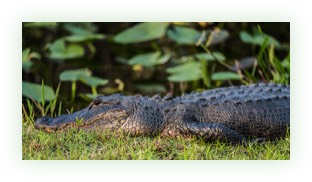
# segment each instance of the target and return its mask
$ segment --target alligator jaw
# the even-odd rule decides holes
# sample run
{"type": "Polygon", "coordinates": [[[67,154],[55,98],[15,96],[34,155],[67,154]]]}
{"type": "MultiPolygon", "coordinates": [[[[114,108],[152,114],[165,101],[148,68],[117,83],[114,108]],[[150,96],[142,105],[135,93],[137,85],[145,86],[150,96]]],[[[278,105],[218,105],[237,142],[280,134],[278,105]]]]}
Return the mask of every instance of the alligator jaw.
{"type": "Polygon", "coordinates": [[[35,121],[35,128],[43,130],[47,132],[54,132],[58,130],[65,130],[71,127],[88,130],[102,129],[109,128],[120,128],[126,121],[128,117],[128,113],[124,110],[120,109],[110,109],[108,110],[103,107],[103,109],[92,109],[86,108],[71,114],[66,114],[58,116],[59,117],[51,118],[46,116],[39,118],[35,121]]]}
{"type": "Polygon", "coordinates": [[[43,130],[47,132],[53,132],[57,130],[62,130],[68,127],[69,126],[78,126],[80,122],[84,120],[86,115],[86,109],[82,109],[84,110],[81,110],[71,114],[64,114],[54,118],[52,118],[45,116],[42,117],[37,119],[35,122],[35,128],[43,130]]]}

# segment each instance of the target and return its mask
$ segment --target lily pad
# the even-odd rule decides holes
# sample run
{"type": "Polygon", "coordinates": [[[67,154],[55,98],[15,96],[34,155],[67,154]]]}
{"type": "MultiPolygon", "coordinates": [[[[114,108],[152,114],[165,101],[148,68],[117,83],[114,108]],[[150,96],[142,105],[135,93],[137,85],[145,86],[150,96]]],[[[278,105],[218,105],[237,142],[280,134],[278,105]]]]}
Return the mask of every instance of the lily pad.
{"type": "Polygon", "coordinates": [[[123,44],[136,43],[148,41],[160,38],[164,36],[167,28],[170,24],[165,22],[164,23],[160,22],[150,22],[148,23],[140,23],[121,32],[117,34],[114,38],[115,42],[123,44]]]}
{"type": "Polygon", "coordinates": [[[229,72],[215,72],[217,73],[213,73],[211,79],[214,80],[218,81],[233,80],[240,80],[241,78],[237,73],[229,72]]]}
{"type": "Polygon", "coordinates": [[[192,28],[179,26],[173,26],[173,28],[168,30],[167,34],[170,39],[179,44],[186,45],[195,45],[195,44],[198,40],[200,38],[201,34],[200,32],[192,28]]]}
{"type": "MultiPolygon", "coordinates": [[[[42,85],[33,83],[27,82],[22,81],[22,95],[26,97],[31,98],[37,101],[42,101],[43,94],[42,91],[42,85]]],[[[49,101],[53,100],[55,98],[55,94],[54,90],[50,87],[45,85],[44,88],[44,100],[49,101]]]]}
{"type": "Polygon", "coordinates": [[[91,72],[90,70],[85,68],[85,69],[67,70],[61,73],[60,76],[60,80],[63,81],[69,81],[73,82],[80,81],[87,85],[91,87],[95,87],[103,85],[106,85],[108,82],[108,80],[93,76],[91,76],[91,72]]]}
{"type": "Polygon", "coordinates": [[[138,64],[147,67],[151,67],[157,65],[166,63],[170,58],[170,55],[163,55],[162,57],[160,52],[151,52],[153,53],[149,53],[141,54],[137,55],[130,59],[128,63],[131,65],[136,65],[138,64]]]}
{"type": "Polygon", "coordinates": [[[193,61],[189,61],[175,67],[167,68],[166,72],[167,71],[170,75],[168,78],[169,81],[178,82],[187,81],[191,81],[198,80],[202,78],[202,73],[201,64],[198,62],[193,61]]]}
{"type": "Polygon", "coordinates": [[[70,44],[66,45],[64,39],[59,39],[48,45],[47,46],[50,52],[49,57],[50,58],[56,60],[70,59],[82,57],[84,54],[84,50],[82,46],[77,44],[70,44]]]}
{"type": "Polygon", "coordinates": [[[154,83],[150,83],[148,84],[135,84],[135,88],[136,88],[144,92],[149,93],[162,93],[166,92],[166,88],[161,84],[154,83]]]}
{"type": "Polygon", "coordinates": [[[108,82],[108,80],[100,78],[93,76],[83,76],[80,78],[80,82],[81,81],[85,84],[92,87],[102,86],[107,84],[108,82]]]}
{"type": "Polygon", "coordinates": [[[211,54],[209,54],[204,52],[202,53],[198,53],[194,55],[195,58],[199,60],[214,61],[216,61],[217,58],[219,61],[225,61],[226,58],[225,57],[222,53],[218,52],[214,52],[211,54]]]}
{"type": "Polygon", "coordinates": [[[76,23],[65,23],[64,25],[64,29],[68,31],[70,33],[74,35],[87,35],[94,34],[96,32],[97,28],[93,23],[89,22],[78,23],[74,22],[76,23]]]}
{"type": "Polygon", "coordinates": [[[60,80],[63,81],[77,81],[83,78],[91,76],[91,71],[87,69],[77,69],[75,70],[67,70],[61,73],[60,76],[60,80]]]}
{"type": "Polygon", "coordinates": [[[105,38],[105,35],[101,34],[89,34],[85,35],[73,35],[64,37],[64,41],[65,39],[66,41],[75,43],[76,42],[83,42],[92,41],[101,40],[105,38]]]}

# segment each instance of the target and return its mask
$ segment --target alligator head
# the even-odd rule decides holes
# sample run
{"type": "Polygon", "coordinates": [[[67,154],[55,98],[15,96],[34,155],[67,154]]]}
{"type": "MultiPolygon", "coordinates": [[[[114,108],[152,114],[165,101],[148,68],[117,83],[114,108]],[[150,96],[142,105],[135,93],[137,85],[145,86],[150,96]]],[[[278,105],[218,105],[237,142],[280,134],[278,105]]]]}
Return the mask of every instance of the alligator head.
{"type": "Polygon", "coordinates": [[[163,112],[162,112],[158,103],[154,100],[147,97],[143,97],[139,95],[135,96],[125,96],[118,94],[107,96],[99,96],[93,100],[88,107],[74,113],[61,115],[55,118],[45,117],[38,118],[35,122],[35,126],[37,129],[41,129],[48,132],[52,132],[58,130],[65,130],[70,127],[74,127],[85,130],[103,130],[108,129],[113,130],[120,129],[128,134],[137,136],[140,135],[153,135],[159,133],[163,128],[165,124],[163,112]]]}
{"type": "Polygon", "coordinates": [[[104,129],[108,128],[112,129],[120,128],[127,120],[129,115],[129,111],[127,107],[126,101],[128,98],[127,96],[123,96],[119,94],[115,94],[110,96],[99,96],[93,100],[89,106],[79,111],[75,112],[71,114],[64,114],[57,117],[51,118],[46,116],[39,118],[35,121],[35,126],[37,129],[41,129],[48,132],[52,132],[58,130],[65,130],[70,127],[74,127],[88,130],[89,129],[104,129]]]}

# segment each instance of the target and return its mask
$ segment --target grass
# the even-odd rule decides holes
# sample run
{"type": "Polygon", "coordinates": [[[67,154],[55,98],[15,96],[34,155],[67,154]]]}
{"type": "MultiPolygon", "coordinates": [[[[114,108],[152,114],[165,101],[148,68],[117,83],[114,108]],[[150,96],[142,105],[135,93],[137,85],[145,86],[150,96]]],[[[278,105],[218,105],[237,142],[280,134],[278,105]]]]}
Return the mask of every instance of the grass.
{"type": "Polygon", "coordinates": [[[47,133],[35,129],[33,125],[32,121],[28,120],[24,120],[22,130],[22,159],[27,160],[36,159],[44,160],[48,159],[83,160],[107,160],[128,160],[132,159],[139,160],[246,160],[290,160],[290,137],[273,142],[267,142],[263,144],[251,143],[240,145],[233,145],[220,142],[216,142],[208,143],[198,139],[168,138],[158,136],[154,137],[137,137],[123,136],[111,133],[91,132],[87,132],[75,129],[71,129],[66,132],[47,133]]]}

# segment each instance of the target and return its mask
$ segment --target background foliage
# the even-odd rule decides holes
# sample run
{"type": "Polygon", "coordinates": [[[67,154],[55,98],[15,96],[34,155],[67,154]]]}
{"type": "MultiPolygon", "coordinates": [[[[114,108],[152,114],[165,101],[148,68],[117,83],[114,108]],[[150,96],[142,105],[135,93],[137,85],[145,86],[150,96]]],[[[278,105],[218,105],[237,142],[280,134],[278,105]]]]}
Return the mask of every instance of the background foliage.
{"type": "Polygon", "coordinates": [[[290,70],[289,23],[215,23],[209,22],[187,23],[174,22],[118,23],[80,23],[36,22],[32,23],[23,23],[23,55],[22,59],[23,75],[23,106],[28,107],[30,98],[36,104],[43,115],[58,109],[60,113],[64,109],[75,107],[78,110],[98,94],[109,94],[119,92],[126,94],[135,94],[140,93],[147,95],[171,93],[177,95],[192,91],[199,91],[221,86],[246,84],[261,82],[271,82],[289,84],[290,80],[290,70]]]}

